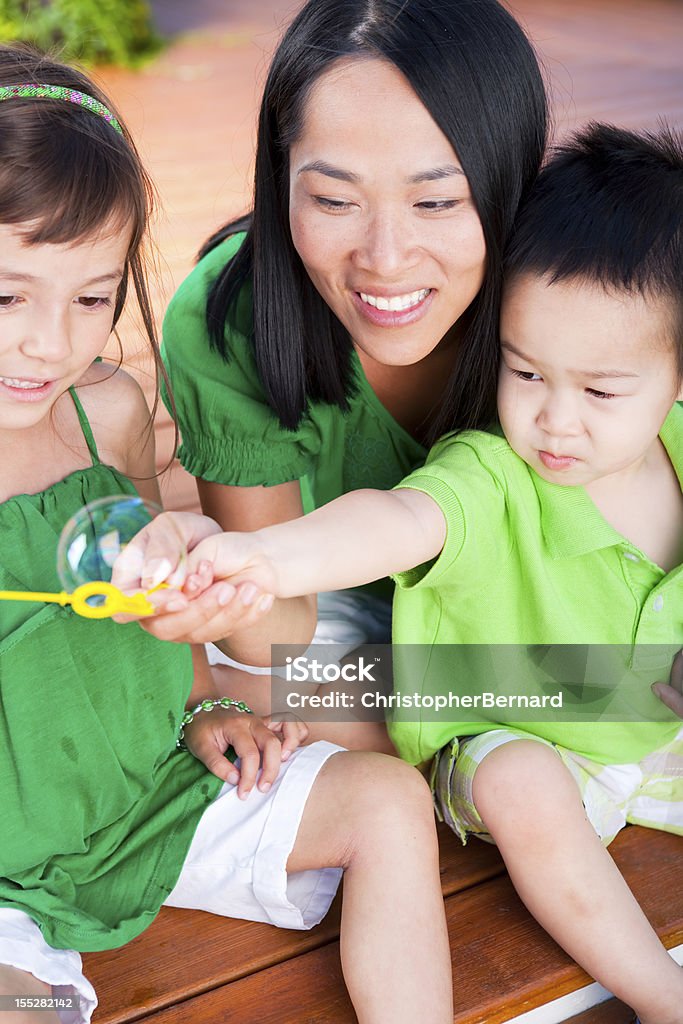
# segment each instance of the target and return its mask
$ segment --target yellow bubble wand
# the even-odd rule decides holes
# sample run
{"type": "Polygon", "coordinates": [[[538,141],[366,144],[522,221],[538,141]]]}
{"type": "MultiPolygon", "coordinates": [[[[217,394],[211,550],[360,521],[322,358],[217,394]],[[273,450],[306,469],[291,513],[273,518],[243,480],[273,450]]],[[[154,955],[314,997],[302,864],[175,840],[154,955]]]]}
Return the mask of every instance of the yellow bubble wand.
{"type": "Polygon", "coordinates": [[[155,608],[147,599],[146,595],[168,585],[163,583],[149,591],[132,595],[126,595],[113,584],[102,581],[92,581],[79,586],[71,594],[64,591],[59,593],[20,591],[0,591],[0,600],[28,601],[59,604],[61,606],[70,605],[75,613],[85,618],[102,619],[118,614],[149,615],[154,613],[155,608]],[[101,604],[92,604],[88,601],[94,597],[104,598],[101,604]]]}
{"type": "Polygon", "coordinates": [[[113,495],[98,499],[84,506],[67,522],[60,536],[57,553],[57,569],[63,585],[74,589],[55,592],[0,590],[0,600],[25,601],[57,604],[63,607],[69,605],[78,616],[93,619],[104,619],[117,614],[147,616],[154,614],[156,609],[146,596],[170,585],[163,582],[143,592],[126,594],[113,584],[102,579],[88,580],[75,586],[81,557],[94,540],[99,547],[93,570],[99,575],[125,547],[124,536],[132,536],[162,510],[153,503],[133,495],[113,495]],[[68,567],[67,572],[62,569],[64,562],[68,567]]]}

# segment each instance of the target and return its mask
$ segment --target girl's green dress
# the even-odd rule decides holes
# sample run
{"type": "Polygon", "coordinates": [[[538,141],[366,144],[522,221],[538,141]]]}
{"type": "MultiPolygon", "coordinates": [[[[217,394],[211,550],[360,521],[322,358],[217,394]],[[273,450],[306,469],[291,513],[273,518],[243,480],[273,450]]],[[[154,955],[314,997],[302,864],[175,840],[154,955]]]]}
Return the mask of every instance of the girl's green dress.
{"type": "MultiPolygon", "coordinates": [[[[152,921],[177,879],[199,818],[222,785],[190,754],[177,751],[176,738],[193,679],[189,647],[154,640],[135,623],[124,625],[80,618],[67,607],[6,601],[0,605],[0,800],[3,820],[0,844],[0,906],[23,910],[40,925],[47,942],[56,947],[88,951],[116,947],[132,939],[152,921]]],[[[131,481],[100,461],[90,428],[76,395],[71,391],[92,459],[92,466],[75,472],[39,494],[15,496],[0,506],[0,589],[61,591],[56,571],[56,548],[63,525],[86,503],[105,496],[136,493],[131,481]]]]}

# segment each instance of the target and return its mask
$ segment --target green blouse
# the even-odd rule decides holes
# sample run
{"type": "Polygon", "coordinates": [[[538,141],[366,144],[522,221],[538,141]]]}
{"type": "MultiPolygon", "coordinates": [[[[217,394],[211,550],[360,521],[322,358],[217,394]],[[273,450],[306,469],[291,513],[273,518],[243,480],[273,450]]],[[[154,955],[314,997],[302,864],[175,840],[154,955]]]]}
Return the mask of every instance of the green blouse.
{"type": "MultiPolygon", "coordinates": [[[[222,786],[193,755],[176,750],[176,738],[193,677],[189,647],[156,640],[135,625],[80,618],[68,607],[5,601],[0,606],[0,792],[4,831],[0,847],[0,906],[21,909],[37,922],[50,946],[88,951],[118,947],[149,925],[176,882],[200,816],[222,786]]],[[[68,519],[86,503],[105,496],[136,493],[131,481],[99,461],[87,421],[80,419],[94,460],[92,467],[75,472],[41,493],[16,496],[0,505],[0,589],[61,591],[56,569],[58,535],[68,519]]]]}
{"type": "Polygon", "coordinates": [[[163,355],[173,391],[182,441],[178,455],[185,468],[196,477],[223,484],[243,486],[274,485],[299,479],[306,512],[350,490],[366,487],[389,489],[425,460],[426,450],[393,419],[372,390],[354,353],[358,389],[346,414],[334,405],[313,402],[297,431],[284,430],[266,399],[255,364],[250,336],[252,320],[250,288],[243,291],[234,324],[226,328],[230,358],[227,363],[210,345],[206,322],[207,292],[220,271],[238,249],[244,236],[236,235],[225,241],[200,261],[172,298],[164,323],[163,355]]]}

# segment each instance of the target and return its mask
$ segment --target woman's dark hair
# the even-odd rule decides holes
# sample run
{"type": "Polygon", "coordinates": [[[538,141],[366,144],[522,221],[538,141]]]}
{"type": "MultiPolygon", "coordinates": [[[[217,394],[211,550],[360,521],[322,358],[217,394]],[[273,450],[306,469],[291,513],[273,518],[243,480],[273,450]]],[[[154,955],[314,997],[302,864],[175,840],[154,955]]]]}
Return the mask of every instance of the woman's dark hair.
{"type": "Polygon", "coordinates": [[[352,340],[312,284],[293,245],[289,225],[289,148],[301,132],[305,104],[314,83],[334,62],[350,56],[386,59],[402,72],[456,152],[467,176],[483,228],[487,251],[486,279],[466,318],[458,359],[443,406],[430,426],[434,438],[446,431],[484,425],[494,417],[503,250],[519,204],[538,172],[546,140],[547,115],[545,91],[535,54],[518,23],[496,0],[309,0],[290,26],[276,52],[267,79],[259,118],[253,215],[249,221],[233,221],[208,240],[199,256],[247,224],[246,240],[215,282],[207,302],[207,323],[212,344],[228,359],[225,326],[234,316],[240,291],[248,280],[253,280],[253,341],[256,364],[268,400],[285,428],[296,429],[310,401],[333,403],[345,410],[354,388],[350,358],[352,340]]]}
{"type": "Polygon", "coordinates": [[[118,289],[113,320],[115,326],[123,309],[131,278],[145,329],[154,357],[157,377],[167,378],[160,358],[142,247],[154,201],[154,189],[144,169],[133,142],[110,100],[84,74],[51,58],[29,46],[0,46],[0,86],[34,83],[61,86],[91,95],[116,115],[124,134],[118,134],[109,122],[84,107],[61,99],[13,98],[0,103],[0,223],[29,225],[24,235],[26,244],[62,244],[81,241],[107,228],[132,230],[122,281],[118,289]]]}
{"type": "Polygon", "coordinates": [[[507,280],[526,272],[545,277],[551,282],[574,279],[594,283],[611,291],[634,293],[671,300],[672,310],[677,313],[676,344],[680,372],[683,376],[683,134],[664,126],[656,132],[635,132],[605,124],[591,123],[557,148],[539,176],[528,200],[520,210],[504,262],[507,280]]]}

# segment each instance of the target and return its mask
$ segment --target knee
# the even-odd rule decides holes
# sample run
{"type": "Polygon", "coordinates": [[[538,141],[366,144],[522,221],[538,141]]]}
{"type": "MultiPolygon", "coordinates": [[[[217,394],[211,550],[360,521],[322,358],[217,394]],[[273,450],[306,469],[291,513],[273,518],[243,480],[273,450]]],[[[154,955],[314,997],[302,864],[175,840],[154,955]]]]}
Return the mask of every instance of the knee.
{"type": "Polygon", "coordinates": [[[415,836],[427,841],[436,840],[432,796],[426,781],[415,768],[396,758],[382,754],[359,752],[349,755],[358,759],[358,769],[364,779],[357,789],[357,820],[359,833],[365,836],[373,835],[383,842],[415,836]]]}
{"type": "Polygon", "coordinates": [[[544,826],[557,815],[558,809],[573,799],[580,803],[578,787],[557,753],[553,748],[533,740],[516,740],[492,750],[476,769],[472,787],[473,802],[484,824],[494,837],[507,829],[518,830],[526,824],[533,823],[544,826]]]}

